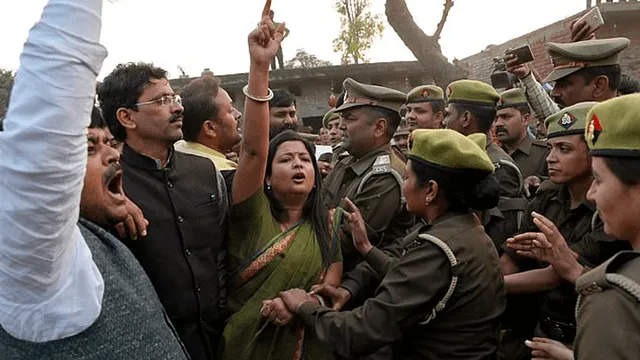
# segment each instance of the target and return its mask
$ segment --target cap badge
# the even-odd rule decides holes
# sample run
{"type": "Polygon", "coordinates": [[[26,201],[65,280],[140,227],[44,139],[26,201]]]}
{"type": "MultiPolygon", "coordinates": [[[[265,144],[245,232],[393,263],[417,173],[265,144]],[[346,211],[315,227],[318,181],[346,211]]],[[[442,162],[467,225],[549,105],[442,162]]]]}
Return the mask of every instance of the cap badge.
{"type": "Polygon", "coordinates": [[[421,95],[422,95],[423,98],[428,98],[429,94],[429,91],[427,90],[423,90],[421,95]]]}
{"type": "Polygon", "coordinates": [[[588,140],[592,142],[593,146],[597,143],[599,135],[600,135],[603,130],[603,129],[596,114],[594,112],[591,119],[587,130],[588,130],[587,134],[588,140]]]}
{"type": "Polygon", "coordinates": [[[572,115],[574,114],[569,113],[565,113],[561,118],[558,123],[559,125],[568,130],[568,129],[572,127],[576,120],[576,117],[572,115]]]}
{"type": "Polygon", "coordinates": [[[451,86],[448,86],[447,89],[447,98],[449,98],[450,97],[452,93],[452,89],[451,86]]]}

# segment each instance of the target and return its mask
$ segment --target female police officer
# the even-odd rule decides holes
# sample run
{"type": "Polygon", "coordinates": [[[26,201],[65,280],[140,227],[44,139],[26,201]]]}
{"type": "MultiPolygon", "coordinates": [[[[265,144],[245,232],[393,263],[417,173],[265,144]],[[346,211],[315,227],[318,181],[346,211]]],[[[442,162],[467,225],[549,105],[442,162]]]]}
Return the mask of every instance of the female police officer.
{"type": "Polygon", "coordinates": [[[499,185],[492,175],[494,167],[484,149],[487,140],[483,134],[473,134],[471,139],[451,130],[415,130],[408,143],[410,148],[406,182],[403,189],[409,211],[421,217],[428,224],[409,234],[403,241],[402,255],[396,260],[370,245],[359,211],[352,203],[348,202],[352,212],[345,215],[352,229],[355,247],[364,255],[369,265],[384,278],[375,296],[353,311],[339,312],[314,304],[312,298],[304,290],[294,289],[280,294],[288,308],[302,317],[307,326],[314,330],[321,341],[344,357],[369,353],[387,344],[392,345],[394,359],[489,359],[494,357],[497,347],[500,318],[505,306],[504,284],[499,269],[497,252],[472,209],[482,210],[494,207],[499,199],[499,185]]]}
{"type": "Polygon", "coordinates": [[[594,181],[588,193],[588,198],[595,202],[606,233],[618,239],[629,241],[635,252],[622,252],[577,280],[576,289],[580,295],[576,312],[578,329],[574,345],[575,359],[637,359],[640,353],[640,314],[638,310],[640,298],[640,223],[637,219],[640,209],[640,107],[640,95],[627,95],[598,104],[592,109],[587,118],[589,122],[585,135],[591,153],[594,181]]]}

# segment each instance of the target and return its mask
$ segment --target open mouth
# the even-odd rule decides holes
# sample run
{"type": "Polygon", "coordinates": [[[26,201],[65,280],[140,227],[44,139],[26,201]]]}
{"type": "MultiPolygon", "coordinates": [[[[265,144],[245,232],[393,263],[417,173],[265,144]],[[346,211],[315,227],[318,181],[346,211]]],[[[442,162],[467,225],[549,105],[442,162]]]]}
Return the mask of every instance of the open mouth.
{"type": "Polygon", "coordinates": [[[299,183],[303,183],[306,178],[306,176],[301,172],[294,174],[294,176],[292,178],[294,182],[299,183]]]}
{"type": "Polygon", "coordinates": [[[121,201],[124,202],[125,198],[122,182],[123,174],[122,170],[118,170],[108,179],[106,184],[109,195],[119,202],[121,201]]]}

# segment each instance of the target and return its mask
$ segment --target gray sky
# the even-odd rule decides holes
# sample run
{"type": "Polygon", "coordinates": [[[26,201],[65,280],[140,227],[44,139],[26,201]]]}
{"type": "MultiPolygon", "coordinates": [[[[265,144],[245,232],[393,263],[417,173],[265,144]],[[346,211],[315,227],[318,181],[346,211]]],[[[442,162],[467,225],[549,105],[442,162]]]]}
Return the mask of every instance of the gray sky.
{"type": "MultiPolygon", "coordinates": [[[[181,65],[192,76],[198,75],[206,67],[210,67],[217,75],[246,72],[249,64],[246,37],[259,20],[264,0],[118,0],[114,3],[104,2],[102,42],[110,52],[100,77],[104,76],[119,63],[129,61],[148,61],[167,69],[173,78],[180,74],[176,66],[181,65]]],[[[442,35],[441,44],[445,57],[461,59],[478,52],[490,44],[499,44],[584,10],[585,0],[456,0],[442,35]]],[[[339,33],[339,18],[333,7],[334,0],[273,0],[276,21],[285,21],[291,32],[283,44],[285,61],[294,56],[297,49],[302,48],[324,60],[339,64],[341,55],[332,52],[332,41],[339,33]]],[[[11,7],[6,7],[0,26],[0,67],[14,69],[19,65],[18,58],[28,31],[38,18],[46,0],[11,1],[11,7]]],[[[381,14],[386,26],[382,39],[377,40],[368,55],[372,62],[411,60],[415,59],[385,20],[384,13],[384,0],[371,0],[373,13],[381,14]]],[[[406,0],[416,22],[429,34],[433,33],[441,15],[443,0],[406,0]]]]}

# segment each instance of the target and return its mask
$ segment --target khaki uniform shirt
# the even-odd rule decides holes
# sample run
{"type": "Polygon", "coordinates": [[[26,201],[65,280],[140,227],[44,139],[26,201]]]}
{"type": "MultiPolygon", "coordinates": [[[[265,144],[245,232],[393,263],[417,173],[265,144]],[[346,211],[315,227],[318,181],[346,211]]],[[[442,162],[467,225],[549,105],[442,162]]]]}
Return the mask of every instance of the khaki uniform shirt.
{"type": "MultiPolygon", "coordinates": [[[[500,183],[501,189],[500,195],[507,197],[518,197],[522,196],[521,176],[518,172],[518,170],[512,167],[504,165],[499,165],[496,169],[494,174],[500,183]]],[[[507,161],[515,165],[516,165],[513,159],[503,150],[496,144],[490,141],[487,146],[487,153],[494,164],[498,164],[502,161],[507,161]]]]}
{"type": "Polygon", "coordinates": [[[348,152],[342,148],[342,143],[339,144],[332,147],[332,157],[331,164],[335,166],[335,165],[346,157],[350,155],[349,154],[348,152]]]}
{"type": "Polygon", "coordinates": [[[578,328],[574,344],[574,355],[576,360],[598,360],[602,359],[633,360],[640,358],[640,258],[637,253],[629,252],[623,252],[578,279],[576,287],[581,296],[577,312],[577,320],[578,328]],[[609,275],[624,276],[628,280],[621,280],[635,287],[635,296],[622,286],[611,284],[609,275]]]}
{"type": "Polygon", "coordinates": [[[517,166],[511,157],[496,144],[489,140],[487,147],[487,153],[496,167],[494,174],[500,185],[500,201],[497,207],[483,212],[483,224],[487,233],[493,241],[497,249],[501,254],[501,246],[507,238],[513,235],[518,229],[518,220],[526,206],[526,200],[523,195],[522,186],[523,179],[517,166]]]}
{"type": "MultiPolygon", "coordinates": [[[[535,197],[527,208],[519,233],[532,232],[539,232],[530,215],[534,211],[543,215],[553,221],[569,246],[580,256],[578,260],[584,266],[593,267],[598,265],[618,252],[629,249],[629,243],[613,239],[605,233],[602,222],[594,218],[595,207],[592,203],[586,200],[576,207],[571,209],[567,185],[557,185],[545,180],[541,185],[535,197]]],[[[540,308],[539,321],[549,320],[553,322],[564,324],[569,328],[575,326],[575,319],[574,314],[577,297],[573,284],[566,282],[552,290],[537,294],[540,308]]],[[[521,271],[531,270],[548,266],[548,264],[539,262],[519,255],[514,251],[505,247],[505,252],[518,266],[521,271]]],[[[540,327],[547,337],[563,342],[572,342],[574,334],[556,334],[549,326],[552,323],[548,321],[540,327]]]]}
{"type": "Polygon", "coordinates": [[[526,178],[533,175],[545,177],[548,176],[546,158],[549,152],[547,145],[544,141],[537,140],[533,140],[527,136],[513,153],[510,154],[511,158],[515,161],[516,165],[520,168],[523,178],[526,178]]]}
{"type": "Polygon", "coordinates": [[[402,252],[399,258],[390,257],[378,249],[372,249],[365,258],[374,270],[384,277],[374,297],[366,301],[363,306],[351,311],[338,312],[312,303],[303,304],[299,312],[306,325],[312,328],[320,341],[333,348],[338,355],[346,357],[370,353],[385,345],[392,344],[394,359],[491,359],[496,352],[501,315],[505,307],[505,292],[503,278],[499,270],[497,254],[478,219],[472,214],[445,213],[431,225],[424,225],[405,237],[402,243],[402,252]],[[459,276],[457,285],[443,310],[427,323],[423,323],[438,302],[442,300],[449,287],[453,275],[459,276]],[[430,241],[419,238],[420,233],[432,235],[444,242],[452,251],[458,262],[454,268],[442,249],[430,241]]]}
{"type": "MultiPolygon", "coordinates": [[[[322,194],[324,204],[331,209],[340,206],[346,210],[343,200],[346,196],[358,207],[365,221],[370,242],[377,247],[383,247],[395,239],[406,235],[408,229],[415,224],[413,216],[406,211],[406,207],[401,202],[402,189],[398,179],[390,172],[376,174],[370,177],[359,192],[357,190],[365,176],[372,171],[374,164],[379,156],[390,156],[391,166],[401,177],[405,177],[404,163],[392,152],[390,146],[386,145],[374,151],[359,159],[352,156],[348,156],[337,163],[332,172],[324,179],[322,194]]],[[[343,222],[341,241],[345,273],[353,269],[362,258],[353,245],[349,227],[343,222]]]]}

